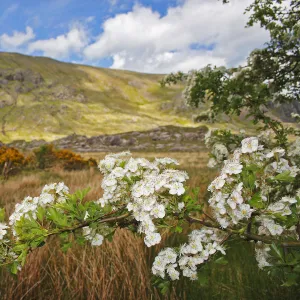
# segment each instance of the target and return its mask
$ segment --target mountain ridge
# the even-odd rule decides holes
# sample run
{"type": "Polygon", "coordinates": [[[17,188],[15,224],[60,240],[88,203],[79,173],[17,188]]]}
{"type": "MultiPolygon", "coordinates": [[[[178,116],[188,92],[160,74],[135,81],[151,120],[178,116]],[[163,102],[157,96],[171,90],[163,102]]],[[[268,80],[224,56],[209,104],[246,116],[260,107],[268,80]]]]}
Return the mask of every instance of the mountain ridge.
{"type": "Polygon", "coordinates": [[[32,57],[19,54],[5,53],[0,53],[0,119],[1,127],[0,138],[4,143],[19,139],[30,140],[37,139],[54,140],[75,133],[90,136],[104,134],[111,134],[135,130],[146,130],[161,126],[170,125],[193,127],[195,126],[187,113],[176,113],[172,108],[173,103],[181,101],[181,87],[173,87],[161,90],[158,82],[163,77],[160,75],[139,73],[130,71],[116,70],[71,64],[41,57],[32,57]]]}

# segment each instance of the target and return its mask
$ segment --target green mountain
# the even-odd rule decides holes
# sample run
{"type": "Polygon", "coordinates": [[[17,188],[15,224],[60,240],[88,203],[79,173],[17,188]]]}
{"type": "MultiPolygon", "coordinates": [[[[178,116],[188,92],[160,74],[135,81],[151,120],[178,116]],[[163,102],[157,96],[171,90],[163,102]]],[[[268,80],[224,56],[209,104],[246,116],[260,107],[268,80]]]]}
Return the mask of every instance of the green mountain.
{"type": "Polygon", "coordinates": [[[171,125],[192,127],[196,126],[190,119],[191,112],[178,113],[174,109],[174,103],[181,103],[181,86],[161,89],[158,82],[163,75],[153,75],[64,63],[43,57],[33,57],[11,53],[0,53],[0,141],[5,142],[21,139],[27,140],[42,139],[49,141],[73,134],[92,136],[106,134],[112,134],[133,131],[149,130],[160,126],[171,125]]]}

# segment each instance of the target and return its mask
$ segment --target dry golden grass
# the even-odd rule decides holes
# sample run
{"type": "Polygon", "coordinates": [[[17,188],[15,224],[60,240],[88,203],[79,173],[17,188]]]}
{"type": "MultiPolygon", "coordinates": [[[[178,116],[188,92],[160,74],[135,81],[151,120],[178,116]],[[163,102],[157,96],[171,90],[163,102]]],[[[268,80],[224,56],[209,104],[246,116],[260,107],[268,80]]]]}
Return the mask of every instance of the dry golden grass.
{"type": "MultiPolygon", "coordinates": [[[[153,258],[158,249],[148,249],[140,238],[135,236],[130,232],[123,229],[116,232],[113,242],[106,241],[101,247],[90,247],[89,245],[82,247],[74,245],[66,254],[62,253],[58,245],[58,241],[54,239],[50,241],[43,247],[30,255],[26,265],[15,280],[6,271],[2,270],[0,283],[1,299],[5,300],[16,299],[103,299],[159,299],[159,293],[151,284],[151,266],[153,258]]],[[[70,187],[71,192],[89,186],[91,190],[88,195],[88,200],[97,200],[101,195],[101,173],[94,169],[68,172],[58,169],[46,171],[39,171],[35,173],[23,174],[11,178],[1,184],[0,195],[0,204],[5,207],[8,214],[13,211],[15,203],[19,202],[26,196],[37,196],[45,184],[59,181],[63,181],[70,187]]],[[[195,153],[159,153],[137,153],[133,155],[148,158],[170,156],[184,163],[183,168],[187,168],[192,174],[191,185],[200,178],[201,167],[205,160],[203,154],[195,153]]],[[[174,290],[170,295],[170,299],[186,299],[184,290],[179,296],[174,290]]],[[[89,153],[88,157],[92,156],[98,159],[104,158],[104,153],[97,157],[89,153]]]]}
{"type": "Polygon", "coordinates": [[[66,185],[70,187],[71,192],[88,187],[92,188],[87,196],[87,200],[93,200],[98,199],[101,195],[101,190],[100,186],[102,178],[100,172],[92,168],[90,170],[72,171],[68,172],[58,168],[45,171],[38,171],[29,174],[23,173],[8,180],[0,183],[0,204],[5,207],[9,214],[14,207],[15,203],[20,202],[25,196],[38,196],[40,193],[44,185],[49,183],[63,181],[66,185]]]}
{"type": "MultiPolygon", "coordinates": [[[[146,259],[149,254],[141,239],[134,237],[130,232],[123,230],[119,230],[116,234],[112,243],[106,242],[100,247],[93,247],[88,246],[80,247],[75,247],[69,250],[67,254],[63,254],[54,240],[46,246],[30,256],[26,265],[16,280],[6,274],[2,278],[1,289],[3,293],[3,299],[115,299],[158,299],[158,292],[151,285],[151,276],[148,264],[146,259]]],[[[177,299],[174,295],[173,299],[177,299]]]]}

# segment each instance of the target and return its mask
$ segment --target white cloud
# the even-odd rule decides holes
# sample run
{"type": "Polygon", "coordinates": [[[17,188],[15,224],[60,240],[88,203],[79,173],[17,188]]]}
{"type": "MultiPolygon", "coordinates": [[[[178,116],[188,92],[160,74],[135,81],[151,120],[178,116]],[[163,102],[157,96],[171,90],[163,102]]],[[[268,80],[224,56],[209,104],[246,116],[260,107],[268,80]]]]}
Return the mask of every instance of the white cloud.
{"type": "Polygon", "coordinates": [[[0,48],[4,49],[5,50],[15,50],[27,44],[30,40],[34,39],[35,35],[31,27],[27,26],[26,28],[26,32],[22,32],[14,31],[12,35],[4,34],[0,36],[0,48]]]}
{"type": "Polygon", "coordinates": [[[90,23],[94,21],[95,20],[95,16],[90,16],[86,18],[85,21],[86,23],[90,23]]]}
{"type": "Polygon", "coordinates": [[[85,48],[84,53],[86,59],[94,62],[108,56],[112,57],[114,62],[111,67],[148,72],[167,72],[181,70],[186,71],[192,68],[199,68],[209,63],[213,64],[234,65],[242,63],[253,48],[261,46],[268,38],[268,34],[258,26],[246,29],[244,27],[247,21],[248,17],[243,14],[245,8],[253,0],[232,0],[230,4],[222,5],[221,1],[211,0],[186,0],[180,6],[169,8],[166,15],[162,17],[159,13],[153,11],[149,8],[138,5],[134,6],[133,10],[125,14],[119,14],[105,21],[103,25],[103,33],[97,38],[95,42],[85,48]],[[191,44],[207,45],[198,49],[191,49],[191,44]],[[208,45],[214,45],[213,49],[209,49],[208,45]]]}
{"type": "Polygon", "coordinates": [[[88,34],[86,30],[81,26],[77,25],[72,27],[67,34],[60,35],[54,38],[43,40],[38,40],[30,43],[28,49],[30,53],[38,51],[42,52],[44,56],[48,56],[54,58],[60,59],[67,58],[73,54],[80,54],[83,49],[88,43],[88,34]]]}
{"type": "Polygon", "coordinates": [[[204,66],[208,64],[217,65],[225,65],[226,61],[223,57],[219,57],[213,56],[211,52],[200,53],[196,51],[190,50],[185,51],[171,52],[162,52],[158,54],[157,53],[150,55],[148,53],[135,56],[125,51],[113,55],[113,64],[110,68],[121,69],[128,69],[145,72],[152,73],[167,73],[171,71],[179,70],[186,71],[204,66]]]}

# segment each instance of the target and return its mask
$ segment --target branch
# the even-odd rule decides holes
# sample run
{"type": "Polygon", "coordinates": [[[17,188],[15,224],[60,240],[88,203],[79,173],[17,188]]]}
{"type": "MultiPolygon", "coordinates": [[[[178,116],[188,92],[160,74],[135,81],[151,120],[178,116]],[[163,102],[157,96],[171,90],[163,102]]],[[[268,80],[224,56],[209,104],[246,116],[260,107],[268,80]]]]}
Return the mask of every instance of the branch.
{"type": "MultiPolygon", "coordinates": [[[[102,216],[95,220],[92,220],[86,221],[73,227],[67,228],[65,228],[61,230],[52,232],[46,235],[49,236],[50,236],[66,232],[72,232],[78,229],[88,226],[93,223],[109,223],[116,222],[116,223],[121,220],[123,220],[130,216],[132,214],[128,213],[127,213],[120,216],[107,218],[105,219],[100,219],[104,216],[102,216]]],[[[109,215],[113,213],[110,213],[106,215],[109,215]]]]}
{"type": "MultiPolygon", "coordinates": [[[[247,232],[242,233],[236,230],[234,230],[230,228],[221,228],[219,224],[207,222],[205,220],[201,220],[190,216],[186,216],[186,220],[190,223],[198,223],[204,226],[212,228],[215,228],[231,234],[235,234],[243,238],[246,238],[247,240],[260,241],[267,244],[271,244],[277,240],[271,237],[263,236],[258,235],[247,232]]],[[[280,242],[279,240],[281,246],[284,247],[300,247],[300,241],[284,241],[280,242]]]]}

